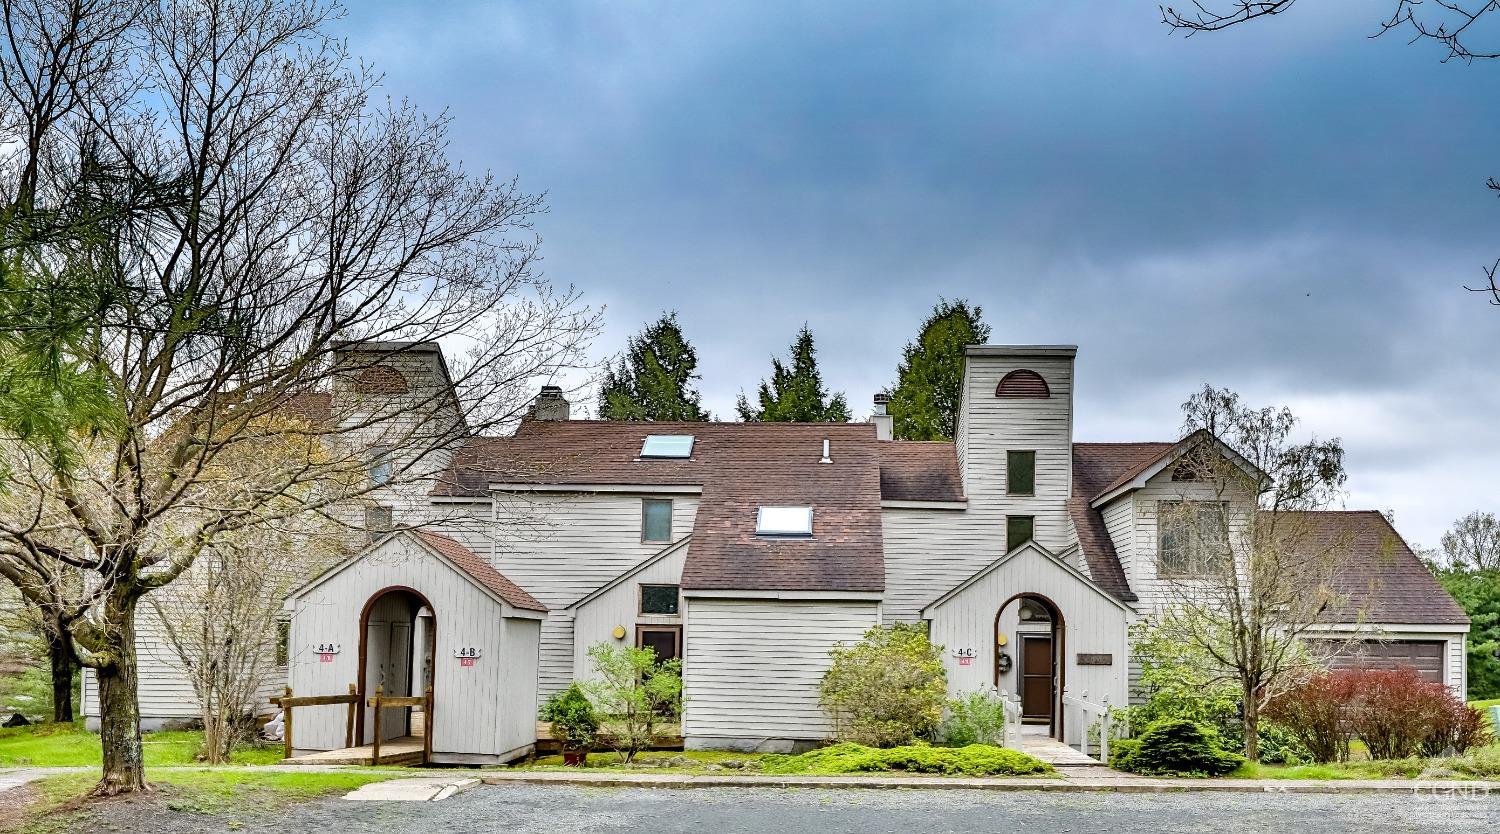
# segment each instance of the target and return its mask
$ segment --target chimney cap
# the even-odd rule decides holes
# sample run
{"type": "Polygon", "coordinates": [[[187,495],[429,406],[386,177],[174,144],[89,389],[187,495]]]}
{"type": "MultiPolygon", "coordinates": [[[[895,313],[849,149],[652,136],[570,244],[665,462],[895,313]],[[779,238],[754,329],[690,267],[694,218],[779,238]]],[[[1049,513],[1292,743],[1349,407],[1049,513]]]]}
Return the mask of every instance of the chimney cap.
{"type": "Polygon", "coordinates": [[[891,402],[892,398],[889,393],[882,391],[873,395],[873,402],[878,405],[888,404],[891,402]]]}
{"type": "Polygon", "coordinates": [[[540,390],[540,396],[545,397],[561,397],[563,393],[563,389],[559,386],[555,385],[543,385],[540,390]]]}

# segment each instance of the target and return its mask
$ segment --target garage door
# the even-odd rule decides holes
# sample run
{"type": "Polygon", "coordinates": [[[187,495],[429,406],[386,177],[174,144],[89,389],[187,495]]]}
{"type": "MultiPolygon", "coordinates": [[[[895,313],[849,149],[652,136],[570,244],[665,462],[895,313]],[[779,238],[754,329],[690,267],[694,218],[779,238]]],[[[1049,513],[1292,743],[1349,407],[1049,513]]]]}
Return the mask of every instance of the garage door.
{"type": "Polygon", "coordinates": [[[1369,641],[1356,643],[1346,647],[1340,655],[1333,658],[1328,665],[1334,669],[1357,668],[1392,669],[1403,666],[1414,667],[1425,680],[1445,684],[1443,656],[1446,645],[1444,641],[1401,641],[1379,642],[1369,641]]]}

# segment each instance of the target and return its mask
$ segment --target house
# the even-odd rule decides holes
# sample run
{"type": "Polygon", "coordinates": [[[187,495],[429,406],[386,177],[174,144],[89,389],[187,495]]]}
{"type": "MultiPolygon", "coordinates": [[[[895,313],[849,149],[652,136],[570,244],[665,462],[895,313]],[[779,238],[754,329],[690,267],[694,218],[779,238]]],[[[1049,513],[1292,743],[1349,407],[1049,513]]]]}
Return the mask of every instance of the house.
{"type": "MultiPolygon", "coordinates": [[[[1179,460],[1203,437],[1148,443],[1086,443],[1073,441],[1074,346],[984,346],[968,348],[959,428],[954,442],[895,442],[880,398],[870,422],[843,424],[637,423],[573,420],[561,390],[546,387],[513,436],[472,438],[438,458],[431,479],[388,498],[395,531],[289,598],[288,678],[297,693],[341,692],[351,683],[367,694],[378,680],[387,692],[434,688],[434,760],[497,763],[527,752],[538,701],[589,674],[585,651],[600,642],[646,646],[683,660],[685,707],[681,730],[688,748],[787,750],[818,742],[830,732],[817,693],[832,648],[883,622],[925,622],[944,651],[951,692],[997,688],[1019,695],[1024,716],[1066,740],[1078,739],[1085,721],[1063,696],[1123,705],[1131,695],[1130,626],[1165,603],[1182,554],[1159,519],[1163,508],[1202,499],[1203,485],[1177,477],[1179,460]]],[[[1409,666],[1463,693],[1467,619],[1379,512],[1326,512],[1304,517],[1315,536],[1347,546],[1352,563],[1340,576],[1338,621],[1323,630],[1358,641],[1357,663],[1409,666]]],[[[299,718],[293,744],[300,751],[342,746],[344,718],[337,706],[299,718]]],[[[142,660],[143,694],[165,673],[142,660]]],[[[392,733],[411,731],[411,715],[385,723],[392,733]]],[[[361,716],[357,734],[368,741],[371,721],[361,716]]],[[[161,708],[145,693],[142,714],[161,708]]]]}

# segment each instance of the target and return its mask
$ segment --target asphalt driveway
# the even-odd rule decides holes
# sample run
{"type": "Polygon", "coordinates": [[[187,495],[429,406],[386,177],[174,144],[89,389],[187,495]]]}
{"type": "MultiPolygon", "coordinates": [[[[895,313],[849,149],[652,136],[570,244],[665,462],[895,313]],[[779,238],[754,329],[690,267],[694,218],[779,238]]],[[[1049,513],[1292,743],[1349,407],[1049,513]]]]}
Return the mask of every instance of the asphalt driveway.
{"type": "MultiPolygon", "coordinates": [[[[441,802],[350,802],[333,798],[297,806],[286,813],[237,821],[235,829],[249,832],[365,834],[414,834],[445,833],[570,834],[597,832],[724,834],[754,833],[883,834],[1021,832],[1025,834],[1169,832],[1316,832],[1320,834],[1396,832],[1478,832],[1491,830],[1500,816],[1500,792],[1486,797],[1247,794],[1145,794],[866,790],[580,788],[568,786],[505,785],[480,787],[441,802]]],[[[107,820],[110,832],[164,834],[226,830],[225,821],[136,806],[107,820]]]]}

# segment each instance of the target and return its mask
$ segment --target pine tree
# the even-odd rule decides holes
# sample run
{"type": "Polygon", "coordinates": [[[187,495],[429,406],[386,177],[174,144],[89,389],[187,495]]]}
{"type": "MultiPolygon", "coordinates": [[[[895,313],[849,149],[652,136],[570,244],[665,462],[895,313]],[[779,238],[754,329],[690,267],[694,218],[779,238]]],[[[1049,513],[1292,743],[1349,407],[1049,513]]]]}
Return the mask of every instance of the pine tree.
{"type": "Polygon", "coordinates": [[[843,392],[828,398],[817,366],[813,336],[805,324],[792,344],[790,369],[778,358],[772,357],[772,376],[761,383],[758,396],[759,407],[753,407],[744,394],[740,395],[737,409],[742,420],[768,422],[847,422],[851,417],[843,392]]]}
{"type": "Polygon", "coordinates": [[[981,321],[981,308],[962,299],[951,301],[941,299],[922,325],[916,340],[905,346],[888,409],[893,418],[895,438],[906,440],[946,440],[955,437],[961,400],[965,345],[985,343],[991,329],[981,321]]]}
{"type": "Polygon", "coordinates": [[[606,368],[599,400],[599,414],[602,419],[646,421],[706,421],[710,417],[701,407],[701,394],[691,387],[691,382],[700,378],[696,373],[696,352],[683,336],[675,313],[667,313],[630,340],[625,354],[606,368]]]}

